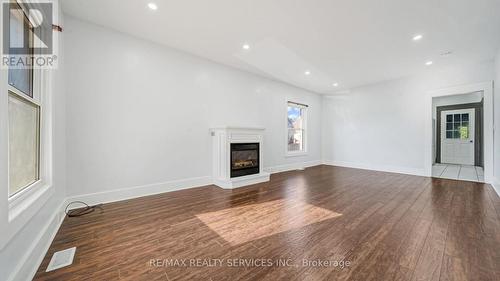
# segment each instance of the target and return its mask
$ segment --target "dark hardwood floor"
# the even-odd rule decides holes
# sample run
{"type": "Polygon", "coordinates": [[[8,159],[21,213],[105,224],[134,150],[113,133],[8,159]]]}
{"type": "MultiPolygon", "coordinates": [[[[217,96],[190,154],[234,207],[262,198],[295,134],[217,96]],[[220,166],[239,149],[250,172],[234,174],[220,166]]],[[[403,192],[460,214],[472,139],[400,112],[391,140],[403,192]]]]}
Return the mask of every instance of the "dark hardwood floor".
{"type": "Polygon", "coordinates": [[[470,182],[430,178],[328,166],[316,166],[305,170],[273,174],[270,182],[230,191],[211,186],[179,191],[113,203],[105,204],[102,212],[98,211],[83,217],[66,218],[38,271],[34,280],[482,280],[500,280],[500,199],[490,185],[470,182]],[[73,246],[77,247],[73,265],[48,273],[45,270],[53,253],[73,246]]]}

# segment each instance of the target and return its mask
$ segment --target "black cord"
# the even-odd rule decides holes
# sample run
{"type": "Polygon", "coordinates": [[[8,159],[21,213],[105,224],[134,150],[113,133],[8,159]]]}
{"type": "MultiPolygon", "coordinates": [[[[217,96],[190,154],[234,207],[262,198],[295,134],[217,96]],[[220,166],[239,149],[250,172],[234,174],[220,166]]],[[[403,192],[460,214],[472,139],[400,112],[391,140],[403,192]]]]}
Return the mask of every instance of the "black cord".
{"type": "Polygon", "coordinates": [[[68,204],[65,209],[65,212],[68,217],[77,217],[81,216],[94,212],[96,208],[98,208],[102,210],[102,204],[98,204],[96,205],[90,206],[86,203],[81,201],[73,201],[68,204]],[[69,206],[76,203],[79,203],[85,205],[85,208],[80,208],[68,211],[69,206]]]}

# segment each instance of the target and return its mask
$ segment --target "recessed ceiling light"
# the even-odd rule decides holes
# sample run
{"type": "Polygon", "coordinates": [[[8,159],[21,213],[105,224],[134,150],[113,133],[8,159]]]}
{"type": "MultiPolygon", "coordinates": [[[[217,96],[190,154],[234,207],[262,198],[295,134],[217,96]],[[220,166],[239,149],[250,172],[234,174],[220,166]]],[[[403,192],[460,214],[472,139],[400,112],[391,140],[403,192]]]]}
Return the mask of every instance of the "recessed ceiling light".
{"type": "Polygon", "coordinates": [[[312,73],[308,70],[307,70],[303,73],[306,75],[310,75],[312,73]]]}
{"type": "Polygon", "coordinates": [[[453,52],[451,51],[446,51],[442,53],[441,52],[440,56],[449,56],[453,54],[453,52]]]}
{"type": "Polygon", "coordinates": [[[424,64],[428,66],[429,66],[433,64],[433,61],[428,61],[424,64]]]}
{"type": "Polygon", "coordinates": [[[412,39],[414,40],[412,41],[418,41],[422,39],[423,37],[423,35],[419,34],[415,35],[412,39]]]}
{"type": "Polygon", "coordinates": [[[243,49],[248,50],[250,49],[250,45],[246,44],[245,43],[242,47],[243,49]]]}
{"type": "Polygon", "coordinates": [[[154,3],[150,2],[152,3],[148,3],[148,5],[147,5],[149,9],[153,10],[157,10],[158,8],[158,6],[154,3]]]}
{"type": "Polygon", "coordinates": [[[340,85],[337,83],[333,83],[334,88],[335,87],[338,87],[340,85]]]}

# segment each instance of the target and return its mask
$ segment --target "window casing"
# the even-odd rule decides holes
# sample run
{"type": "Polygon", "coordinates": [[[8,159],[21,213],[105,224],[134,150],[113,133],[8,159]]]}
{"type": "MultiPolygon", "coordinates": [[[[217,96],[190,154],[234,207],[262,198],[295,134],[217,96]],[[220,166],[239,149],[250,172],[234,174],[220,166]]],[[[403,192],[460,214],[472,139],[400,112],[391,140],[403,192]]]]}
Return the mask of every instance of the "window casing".
{"type": "MultiPolygon", "coordinates": [[[[31,91],[24,91],[19,84],[12,85],[9,81],[9,69],[0,70],[0,189],[3,196],[0,196],[0,224],[2,228],[2,235],[0,235],[0,249],[4,248],[40,211],[54,195],[56,191],[53,179],[54,161],[55,152],[53,148],[55,133],[54,129],[55,113],[53,109],[54,101],[54,88],[56,84],[56,77],[52,67],[36,68],[24,73],[31,73],[31,91]],[[10,158],[9,133],[11,121],[9,117],[9,105],[10,101],[21,102],[22,107],[37,108],[37,113],[29,116],[38,116],[38,126],[32,128],[38,128],[38,179],[32,183],[25,186],[12,195],[9,189],[10,158]]],[[[25,12],[30,8],[37,8],[38,3],[21,1],[19,4],[25,12]]],[[[44,39],[44,33],[54,31],[42,29],[37,35],[44,39]]],[[[60,33],[55,33],[56,37],[53,42],[59,42],[60,33]]],[[[9,38],[0,37],[0,46],[9,38]]],[[[38,52],[35,47],[35,57],[41,56],[43,51],[38,52]]],[[[35,27],[40,19],[35,16],[33,20],[35,27]]],[[[4,21],[0,21],[0,30],[4,30],[4,21]]],[[[56,49],[53,54],[57,54],[58,44],[55,44],[56,49]]],[[[17,5],[16,1],[11,1],[11,5],[17,5]]],[[[52,17],[57,20],[57,13],[52,17]]],[[[37,122],[31,122],[28,124],[36,124],[37,122]]],[[[38,9],[43,13],[44,9],[38,9]]],[[[4,53],[4,57],[10,55],[4,53]]],[[[19,56],[21,54],[9,54],[19,56]]],[[[10,82],[14,81],[11,76],[10,82]]],[[[53,215],[57,214],[55,209],[53,215]]],[[[52,223],[51,219],[48,223],[52,223]]]]}
{"type": "MultiPolygon", "coordinates": [[[[9,68],[7,75],[8,107],[8,192],[9,202],[16,200],[24,196],[21,194],[36,186],[40,183],[42,175],[42,119],[42,70],[29,67],[22,68],[9,68]]],[[[12,3],[15,7],[10,12],[9,40],[14,43],[8,45],[17,47],[24,46],[25,54],[17,54],[11,51],[10,55],[16,58],[27,56],[34,56],[33,49],[28,47],[33,46],[33,26],[19,4],[12,3]],[[23,42],[24,38],[28,38],[28,42],[23,42]]]]}
{"type": "Polygon", "coordinates": [[[287,130],[286,134],[287,138],[286,147],[286,152],[287,156],[291,156],[302,155],[307,152],[307,116],[308,106],[304,104],[289,101],[287,104],[287,130]]]}

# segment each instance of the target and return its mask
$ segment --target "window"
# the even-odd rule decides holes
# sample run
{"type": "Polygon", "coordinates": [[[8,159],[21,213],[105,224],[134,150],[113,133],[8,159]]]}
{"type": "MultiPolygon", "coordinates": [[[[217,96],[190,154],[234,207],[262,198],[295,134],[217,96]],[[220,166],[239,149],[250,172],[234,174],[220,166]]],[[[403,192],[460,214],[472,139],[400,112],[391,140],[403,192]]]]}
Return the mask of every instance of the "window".
{"type": "Polygon", "coordinates": [[[9,184],[9,196],[11,196],[38,180],[39,176],[40,118],[39,106],[11,92],[9,95],[9,184]]]}
{"type": "MultiPolygon", "coordinates": [[[[9,198],[36,182],[40,179],[40,128],[41,110],[40,95],[34,88],[35,74],[41,73],[28,66],[22,66],[8,69],[8,123],[9,125],[8,134],[9,148],[8,146],[9,160],[9,185],[8,192],[9,198]]],[[[10,9],[9,44],[11,48],[9,55],[17,59],[22,58],[29,58],[33,57],[33,48],[31,48],[33,39],[32,25],[21,8],[17,3],[13,3],[15,9],[10,9]],[[16,47],[15,51],[11,49],[16,47]]]]}
{"type": "MultiPolygon", "coordinates": [[[[33,45],[33,25],[31,24],[21,8],[17,3],[14,3],[15,7],[10,9],[9,30],[10,49],[9,54],[16,59],[21,58],[25,56],[29,56],[33,57],[33,49],[29,47],[33,45]],[[25,42],[24,38],[28,38],[27,42],[25,42]]],[[[30,97],[33,97],[33,69],[29,67],[21,67],[19,68],[10,68],[8,71],[8,82],[10,86],[14,87],[19,91],[30,97]]]]}
{"type": "Polygon", "coordinates": [[[469,113],[462,114],[446,114],[446,139],[469,139],[469,133],[470,129],[469,124],[469,113]]]}
{"type": "Polygon", "coordinates": [[[307,110],[308,106],[306,105],[292,102],[288,102],[287,113],[287,153],[291,155],[305,153],[306,151],[306,122],[307,110]]]}

